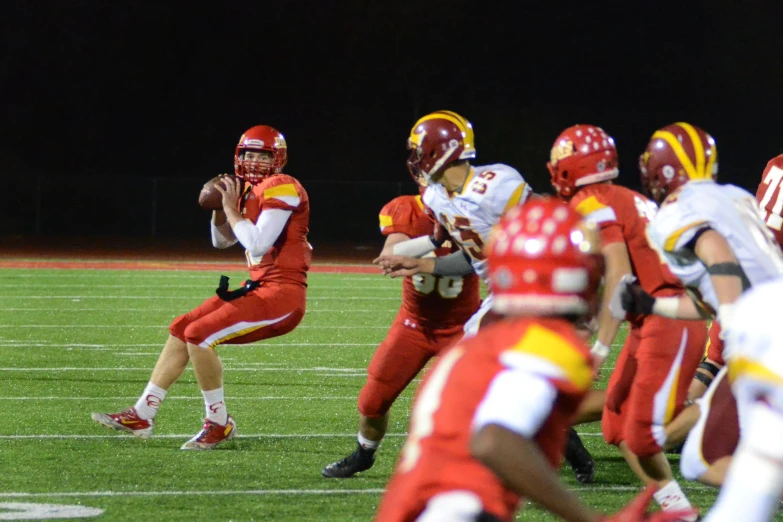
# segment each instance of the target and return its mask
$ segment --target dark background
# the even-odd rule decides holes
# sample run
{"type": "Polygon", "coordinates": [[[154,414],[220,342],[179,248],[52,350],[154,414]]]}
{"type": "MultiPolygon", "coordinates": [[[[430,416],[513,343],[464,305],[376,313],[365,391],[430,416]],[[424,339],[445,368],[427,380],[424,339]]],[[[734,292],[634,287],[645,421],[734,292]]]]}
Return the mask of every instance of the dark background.
{"type": "Polygon", "coordinates": [[[5,187],[0,213],[0,240],[54,235],[207,237],[207,214],[196,206],[201,183],[220,172],[231,171],[235,143],[243,131],[256,124],[270,124],[284,133],[289,145],[288,172],[301,180],[312,198],[312,242],[377,240],[377,212],[389,198],[415,190],[405,167],[407,135],[416,118],[439,108],[460,112],[474,124],[479,164],[502,162],[516,167],[538,192],[550,191],[545,165],[552,142],[562,129],[576,123],[595,123],[614,136],[620,153],[621,183],[638,187],[637,159],[654,129],[681,119],[705,128],[718,142],[721,179],[755,191],[766,161],[783,151],[783,35],[779,2],[720,3],[711,1],[639,2],[630,8],[590,2],[380,1],[342,1],[212,2],[202,8],[193,3],[5,0],[0,8],[0,111],[0,170],[5,187]]]}

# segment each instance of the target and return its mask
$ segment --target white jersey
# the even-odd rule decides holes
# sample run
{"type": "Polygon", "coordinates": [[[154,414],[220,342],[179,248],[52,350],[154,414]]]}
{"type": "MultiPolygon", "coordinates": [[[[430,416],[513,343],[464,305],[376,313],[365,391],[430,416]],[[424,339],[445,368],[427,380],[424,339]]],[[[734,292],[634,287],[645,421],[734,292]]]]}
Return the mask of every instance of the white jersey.
{"type": "Polygon", "coordinates": [[[652,246],[658,249],[674,274],[689,288],[698,290],[701,300],[717,312],[719,303],[709,275],[705,267],[695,255],[692,249],[686,247],[702,229],[710,228],[721,234],[725,238],[750,282],[754,285],[777,277],[783,273],[783,254],[764,222],[755,197],[743,189],[732,185],[720,185],[712,181],[691,181],[667,198],[654,218],[647,227],[648,238],[652,246]]]}
{"type": "Polygon", "coordinates": [[[745,377],[753,380],[768,381],[778,388],[777,406],[783,409],[783,339],[779,322],[779,311],[777,307],[783,295],[783,278],[777,278],[755,286],[745,292],[735,304],[732,326],[725,339],[726,347],[730,354],[729,361],[729,376],[734,387],[740,378],[745,377]]]}
{"type": "Polygon", "coordinates": [[[494,164],[485,166],[472,166],[461,192],[450,195],[441,184],[432,184],[426,190],[423,196],[423,203],[433,211],[436,218],[449,232],[456,243],[470,258],[475,271],[486,283],[487,269],[482,249],[489,238],[489,232],[506,210],[524,202],[532,191],[519,172],[505,164],[494,164]]]}

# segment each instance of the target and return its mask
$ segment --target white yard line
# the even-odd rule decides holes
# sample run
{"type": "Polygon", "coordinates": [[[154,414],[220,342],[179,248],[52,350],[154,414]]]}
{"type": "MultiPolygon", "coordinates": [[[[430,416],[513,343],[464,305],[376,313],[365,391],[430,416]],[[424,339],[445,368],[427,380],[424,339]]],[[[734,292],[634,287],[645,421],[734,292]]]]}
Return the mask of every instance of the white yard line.
{"type": "MultiPolygon", "coordinates": [[[[71,396],[65,397],[61,396],[7,396],[0,397],[0,401],[92,401],[137,400],[138,396],[87,397],[71,396]]],[[[351,395],[349,396],[258,396],[252,397],[226,396],[226,400],[237,401],[273,401],[282,400],[287,401],[310,400],[348,400],[357,401],[357,395],[351,395]]],[[[199,396],[187,397],[174,397],[168,396],[165,400],[184,400],[203,401],[203,398],[199,396]]],[[[410,400],[410,397],[404,396],[396,400],[410,400]]]]}
{"type": "MultiPolygon", "coordinates": [[[[50,372],[60,372],[64,371],[83,372],[110,371],[150,371],[150,367],[0,367],[0,371],[19,372],[37,372],[41,371],[50,372]]],[[[366,372],[366,368],[343,368],[321,367],[299,368],[269,368],[239,367],[227,366],[225,369],[229,371],[266,372],[334,372],[337,376],[351,375],[355,373],[362,373],[366,372]]],[[[186,371],[192,371],[192,368],[186,368],[186,371]]]]}
{"type": "MultiPolygon", "coordinates": [[[[3,308],[0,312],[22,312],[31,311],[39,312],[43,311],[47,312],[58,311],[64,313],[83,312],[87,311],[106,312],[106,308],[79,308],[69,307],[66,311],[56,305],[52,307],[28,308],[3,308]]],[[[390,313],[398,311],[398,308],[388,308],[386,309],[355,309],[333,310],[326,309],[322,310],[315,310],[307,309],[306,314],[317,313],[379,313],[390,313]]],[[[149,308],[112,308],[112,312],[168,312],[173,313],[171,307],[159,308],[147,307],[149,308]]]]}
{"type": "MultiPolygon", "coordinates": [[[[161,295],[139,296],[115,295],[79,295],[57,296],[48,295],[42,296],[18,295],[0,295],[0,299],[16,299],[20,300],[45,299],[121,299],[125,300],[136,299],[178,300],[203,300],[206,296],[165,296],[161,295]]],[[[401,297],[398,295],[391,297],[353,297],[349,296],[333,297],[321,297],[307,296],[307,302],[327,300],[337,300],[341,301],[352,300],[389,300],[400,301],[401,297]]]]}
{"type": "MultiPolygon", "coordinates": [[[[28,348],[33,347],[62,348],[69,349],[73,348],[92,349],[125,349],[129,347],[157,347],[162,349],[163,343],[123,344],[119,343],[110,345],[106,344],[61,344],[51,341],[32,343],[26,341],[0,340],[0,348],[28,348]]],[[[284,347],[300,346],[307,347],[311,346],[324,347],[375,347],[379,343],[271,343],[263,344],[255,343],[251,345],[230,345],[234,348],[266,348],[279,346],[284,347]]]]}
{"type": "MultiPolygon", "coordinates": [[[[265,489],[243,490],[180,490],[158,491],[87,491],[77,492],[73,491],[65,492],[10,492],[0,493],[0,498],[42,498],[49,497],[56,498],[79,497],[151,497],[174,496],[269,496],[273,495],[288,496],[356,495],[373,495],[385,493],[385,488],[367,488],[365,489],[265,489]]],[[[630,492],[642,490],[639,486],[624,486],[592,484],[594,485],[568,488],[572,491],[587,492],[630,492]]],[[[697,484],[688,483],[682,487],[686,490],[713,491],[715,489],[697,484]]]]}
{"type": "MultiPolygon", "coordinates": [[[[22,435],[0,435],[0,440],[50,440],[54,439],[73,440],[98,440],[124,438],[128,440],[137,440],[129,435],[120,433],[114,434],[96,435],[70,434],[44,434],[22,435]]],[[[350,433],[328,434],[239,434],[234,437],[238,439],[295,439],[318,438],[356,438],[356,432],[350,433]]],[[[188,439],[192,437],[192,433],[186,434],[155,434],[152,438],[159,439],[188,439]]],[[[581,437],[602,437],[602,433],[588,433],[578,432],[581,437]]],[[[405,433],[387,433],[384,437],[391,437],[400,438],[408,435],[405,433]]],[[[139,444],[145,443],[139,439],[139,444]]]]}
{"type": "MultiPolygon", "coordinates": [[[[117,285],[101,284],[81,283],[75,284],[25,284],[23,289],[42,288],[132,288],[153,288],[157,289],[162,288],[179,288],[193,290],[193,284],[184,285],[182,284],[137,284],[117,285]]],[[[373,289],[382,289],[400,291],[399,285],[388,284],[360,285],[349,286],[343,285],[339,286],[319,285],[315,285],[309,284],[308,291],[327,289],[352,290],[373,289]]],[[[19,284],[0,284],[0,288],[19,288],[19,284]]]]}
{"type": "MultiPolygon", "coordinates": [[[[95,325],[73,324],[64,324],[60,325],[50,324],[0,324],[0,328],[92,328],[96,329],[101,328],[122,329],[135,328],[166,329],[169,325],[137,325],[129,324],[115,325],[107,324],[95,325]]],[[[379,329],[389,329],[389,324],[382,325],[353,326],[333,325],[311,325],[297,326],[297,330],[306,329],[364,329],[368,328],[379,329]]]]}

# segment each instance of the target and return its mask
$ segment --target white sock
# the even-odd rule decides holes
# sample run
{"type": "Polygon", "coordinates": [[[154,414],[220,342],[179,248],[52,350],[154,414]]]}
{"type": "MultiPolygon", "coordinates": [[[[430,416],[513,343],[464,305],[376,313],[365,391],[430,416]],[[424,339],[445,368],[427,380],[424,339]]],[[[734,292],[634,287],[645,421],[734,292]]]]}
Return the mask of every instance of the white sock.
{"type": "MultiPolygon", "coordinates": [[[[654,498],[663,511],[678,511],[692,509],[692,506],[676,481],[672,480],[662,487],[654,494],[654,498]]],[[[692,522],[698,519],[696,514],[692,516],[681,519],[686,522],[692,522]]]]}
{"type": "Polygon", "coordinates": [[[778,507],[778,498],[783,488],[783,466],[749,448],[741,446],[735,454],[717,500],[704,521],[709,522],[733,522],[737,521],[750,522],[765,522],[772,519],[778,507]]]}
{"type": "Polygon", "coordinates": [[[162,402],[167,395],[167,391],[149,381],[144,391],[137,401],[134,407],[139,417],[145,420],[154,419],[162,402]]]}
{"type": "Polygon", "coordinates": [[[209,391],[201,391],[205,402],[206,418],[211,421],[221,425],[226,425],[228,421],[228,415],[224,400],[224,391],[223,387],[209,391]]]}
{"type": "Polygon", "coordinates": [[[360,432],[357,437],[358,444],[364,449],[370,450],[375,450],[380,446],[380,441],[373,441],[364,437],[360,432]]]}

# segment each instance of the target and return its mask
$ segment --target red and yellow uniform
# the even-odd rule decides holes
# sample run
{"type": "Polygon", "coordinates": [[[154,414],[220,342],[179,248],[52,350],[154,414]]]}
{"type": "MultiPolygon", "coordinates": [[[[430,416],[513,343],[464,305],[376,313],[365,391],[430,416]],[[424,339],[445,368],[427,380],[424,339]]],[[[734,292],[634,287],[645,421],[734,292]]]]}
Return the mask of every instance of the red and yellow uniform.
{"type": "MultiPolygon", "coordinates": [[[[368,379],[359,396],[358,405],[359,412],[366,417],[379,417],[385,415],[398,396],[431,358],[461,338],[463,334],[463,325],[477,310],[480,304],[479,279],[475,273],[464,277],[441,277],[428,274],[418,274],[412,277],[406,277],[403,282],[403,300],[400,308],[385,339],[378,347],[368,367],[368,379]]],[[[420,196],[401,196],[385,204],[379,216],[381,233],[387,236],[393,233],[402,233],[412,238],[431,234],[435,223],[425,212],[420,196]]],[[[434,254],[441,256],[456,251],[457,247],[445,242],[434,254]]]]}
{"type": "MultiPolygon", "coordinates": [[[[706,326],[704,322],[675,320],[653,315],[629,316],[630,331],[609,381],[602,425],[604,436],[608,443],[617,445],[624,440],[633,453],[643,457],[659,453],[665,440],[663,428],[682,409],[690,382],[702,357],[706,338],[706,326]]],[[[621,242],[626,245],[633,273],[645,291],[655,297],[667,297],[684,294],[684,287],[662,262],[660,257],[647,241],[645,228],[657,209],[654,203],[635,191],[617,185],[595,184],[581,188],[569,204],[586,218],[599,226],[602,245],[621,242]]]]}
{"type": "Polygon", "coordinates": [[[285,228],[268,251],[258,259],[246,252],[251,280],[262,283],[243,297],[230,301],[225,301],[218,297],[210,298],[190,312],[175,319],[169,329],[172,335],[186,342],[204,347],[214,347],[220,344],[245,344],[286,334],[297,326],[305,314],[307,272],[311,263],[312,249],[307,240],[310,211],[309,199],[306,191],[296,179],[284,174],[274,174],[247,188],[239,203],[243,217],[255,224],[264,210],[279,209],[291,212],[285,228]]]}
{"type": "Polygon", "coordinates": [[[566,440],[566,431],[593,380],[589,352],[569,322],[559,319],[520,318],[496,323],[478,332],[477,336],[460,343],[441,356],[418,391],[412,414],[409,435],[398,464],[376,516],[377,522],[399,522],[416,520],[434,497],[452,492],[465,492],[480,501],[482,510],[502,520],[511,520],[520,502],[519,495],[507,488],[497,476],[471,455],[470,445],[471,435],[487,424],[498,424],[536,442],[552,467],[557,468],[561,462],[566,440]]]}

